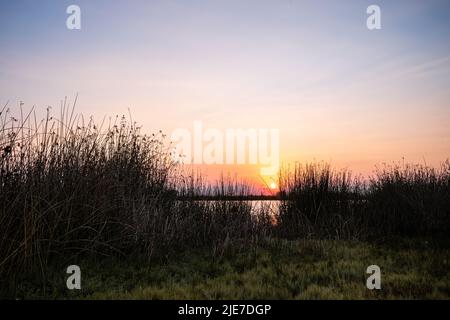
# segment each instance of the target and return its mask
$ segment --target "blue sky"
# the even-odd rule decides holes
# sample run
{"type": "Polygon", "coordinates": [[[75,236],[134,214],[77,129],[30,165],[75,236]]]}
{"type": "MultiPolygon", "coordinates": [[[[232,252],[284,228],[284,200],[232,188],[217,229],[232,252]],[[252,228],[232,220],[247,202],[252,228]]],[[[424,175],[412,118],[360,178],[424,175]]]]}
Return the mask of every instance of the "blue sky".
{"type": "Polygon", "coordinates": [[[286,0],[260,1],[191,0],[167,1],[0,1],[0,7],[0,105],[9,101],[14,108],[21,99],[28,106],[34,105],[44,108],[48,105],[58,106],[61,99],[79,94],[78,111],[98,117],[126,113],[129,107],[137,119],[149,130],[170,130],[181,127],[191,128],[193,120],[203,120],[208,126],[220,128],[237,127],[274,127],[282,129],[283,156],[286,160],[311,158],[329,160],[363,170],[380,161],[397,160],[403,156],[413,160],[427,159],[432,162],[449,156],[450,82],[450,1],[308,1],[286,0]],[[72,31],[65,29],[66,9],[72,3],[81,7],[82,29],[72,31]],[[381,7],[382,30],[371,31],[366,28],[366,7],[375,3],[381,7]]]}

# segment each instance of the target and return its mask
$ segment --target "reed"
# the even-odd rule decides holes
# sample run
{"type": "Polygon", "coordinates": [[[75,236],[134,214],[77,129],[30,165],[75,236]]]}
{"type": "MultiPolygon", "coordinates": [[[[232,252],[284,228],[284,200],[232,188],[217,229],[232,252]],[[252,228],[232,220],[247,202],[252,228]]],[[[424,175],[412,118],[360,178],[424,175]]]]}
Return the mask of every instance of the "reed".
{"type": "Polygon", "coordinates": [[[436,237],[448,237],[450,229],[450,163],[448,159],[438,168],[434,168],[423,165],[402,164],[386,165],[377,169],[375,175],[371,178],[368,199],[371,208],[367,213],[367,223],[376,227],[384,234],[397,234],[411,236],[420,236],[426,234],[436,237]]]}
{"type": "Polygon", "coordinates": [[[281,192],[284,196],[280,206],[278,230],[282,236],[292,238],[322,238],[345,239],[360,238],[361,228],[361,209],[364,205],[366,185],[360,177],[353,178],[350,172],[345,170],[337,171],[328,164],[321,162],[302,165],[297,163],[293,168],[283,169],[280,174],[279,183],[281,192]]]}
{"type": "Polygon", "coordinates": [[[368,240],[392,235],[401,236],[428,236],[448,238],[450,221],[450,162],[446,161],[439,169],[415,165],[383,166],[368,180],[353,176],[346,170],[336,170],[326,163],[300,165],[280,171],[279,181],[281,202],[275,214],[270,207],[260,206],[257,213],[250,199],[255,190],[247,183],[223,176],[216,184],[207,183],[201,175],[186,171],[172,161],[170,142],[162,132],[146,135],[130,116],[114,117],[98,125],[94,121],[75,114],[75,104],[70,106],[66,101],[61,104],[60,114],[56,118],[48,108],[44,119],[39,121],[34,110],[25,114],[20,104],[19,116],[13,115],[7,105],[0,110],[0,278],[2,291],[14,290],[16,281],[21,274],[39,274],[44,281],[49,266],[70,263],[80,256],[98,258],[103,256],[128,257],[135,255],[149,259],[160,259],[181,251],[203,249],[215,256],[222,256],[234,251],[248,251],[276,238],[303,239],[351,239],[368,240]]]}
{"type": "Polygon", "coordinates": [[[279,216],[278,232],[282,237],[299,238],[356,239],[363,240],[384,238],[390,236],[428,236],[448,238],[450,227],[450,164],[447,159],[439,168],[432,168],[425,165],[384,165],[376,170],[374,174],[366,180],[359,177],[353,178],[349,172],[336,170],[324,163],[297,165],[292,169],[284,170],[280,176],[281,193],[284,199],[281,203],[279,216]]]}
{"type": "Polygon", "coordinates": [[[54,117],[49,108],[44,119],[39,122],[34,111],[24,114],[20,105],[20,117],[13,116],[6,105],[0,112],[0,274],[10,279],[21,272],[40,272],[44,275],[49,264],[72,260],[79,255],[101,256],[106,255],[124,256],[136,253],[143,254],[149,258],[165,256],[176,249],[206,247],[215,254],[224,254],[225,250],[244,247],[259,240],[260,219],[250,214],[251,204],[244,202],[202,202],[197,200],[195,195],[207,188],[217,196],[247,192],[245,186],[223,180],[212,189],[186,178],[172,160],[170,143],[162,132],[150,135],[143,134],[131,118],[116,117],[97,126],[91,118],[87,121],[74,113],[74,105],[70,107],[64,101],[59,117],[54,117]]]}

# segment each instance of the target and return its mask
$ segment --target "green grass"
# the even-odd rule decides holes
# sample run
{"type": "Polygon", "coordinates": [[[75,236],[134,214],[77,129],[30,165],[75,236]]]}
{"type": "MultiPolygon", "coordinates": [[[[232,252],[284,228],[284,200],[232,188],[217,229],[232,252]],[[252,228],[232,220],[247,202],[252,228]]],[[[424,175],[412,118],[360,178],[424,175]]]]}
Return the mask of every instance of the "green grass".
{"type": "Polygon", "coordinates": [[[300,241],[272,241],[266,245],[245,253],[235,253],[217,258],[203,251],[185,253],[160,261],[149,262],[138,258],[121,260],[115,258],[97,261],[86,260],[79,262],[82,272],[82,290],[68,291],[65,286],[66,276],[64,267],[55,268],[47,274],[46,293],[39,281],[21,280],[16,297],[20,298],[105,299],[450,299],[449,249],[447,245],[442,246],[430,245],[425,240],[405,241],[396,241],[395,246],[383,244],[370,244],[358,242],[304,240],[300,241]],[[366,267],[375,263],[380,266],[382,274],[382,290],[368,290],[365,285],[367,276],[366,267]]]}

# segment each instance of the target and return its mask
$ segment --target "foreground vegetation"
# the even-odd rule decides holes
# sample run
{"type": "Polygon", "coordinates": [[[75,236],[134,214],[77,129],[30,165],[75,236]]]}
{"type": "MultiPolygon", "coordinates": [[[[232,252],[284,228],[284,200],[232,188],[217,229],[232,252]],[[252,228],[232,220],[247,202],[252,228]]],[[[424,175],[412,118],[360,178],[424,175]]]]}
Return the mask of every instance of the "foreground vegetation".
{"type": "MultiPolygon", "coordinates": [[[[64,102],[58,119],[49,114],[40,122],[33,112],[14,117],[6,106],[0,110],[0,287],[2,296],[13,297],[19,293],[28,296],[24,287],[31,293],[37,287],[27,287],[30,278],[36,278],[45,286],[53,281],[52,271],[56,266],[67,265],[74,261],[90,261],[92,268],[108,261],[160,261],[165,259],[176,265],[180,254],[194,255],[184,266],[188,269],[198,264],[197,260],[240,261],[250,252],[255,252],[258,261],[279,251],[286,259],[292,254],[288,251],[267,248],[267,243],[280,245],[288,239],[296,246],[299,240],[317,241],[322,240],[351,241],[329,246],[330,256],[347,250],[339,247],[348,245],[351,255],[353,241],[364,241],[368,243],[391,237],[426,239],[448,244],[450,220],[450,161],[445,161],[439,169],[416,165],[386,166],[377,171],[369,181],[351,177],[348,172],[336,170],[325,164],[309,164],[282,171],[279,178],[281,203],[277,216],[262,207],[256,215],[249,201],[197,201],[202,194],[213,194],[216,199],[249,194],[249,186],[224,180],[213,186],[206,186],[199,177],[182,172],[171,156],[171,146],[163,133],[145,135],[132,119],[116,118],[98,125],[91,120],[86,121],[64,102]]],[[[299,262],[284,260],[282,255],[270,268],[276,275],[282,267],[299,262]]],[[[327,273],[333,275],[333,264],[327,264],[327,273]]],[[[305,282],[297,293],[308,291],[305,282]]],[[[121,267],[129,270],[142,264],[121,267]]],[[[443,257],[444,251],[439,251],[438,258],[443,257]]],[[[414,261],[419,253],[411,253],[414,261]]],[[[424,290],[424,296],[434,294],[424,290]]],[[[212,263],[211,270],[219,267],[212,263]]],[[[438,270],[441,264],[433,265],[438,270]]],[[[429,262],[422,261],[423,267],[429,262]]],[[[388,257],[394,254],[387,251],[388,257]]]]}
{"type": "Polygon", "coordinates": [[[79,263],[83,271],[81,290],[69,291],[65,286],[65,267],[53,268],[48,275],[48,280],[43,284],[39,278],[22,280],[17,288],[15,296],[19,298],[108,299],[450,299],[450,284],[449,251],[444,244],[431,243],[425,240],[406,241],[392,239],[397,245],[369,244],[360,242],[307,240],[287,241],[272,241],[249,252],[226,255],[219,258],[198,250],[178,254],[168,259],[150,262],[133,259],[119,259],[85,260],[79,263]],[[382,273],[382,290],[367,290],[366,285],[366,267],[372,264],[380,265],[382,273]]]}

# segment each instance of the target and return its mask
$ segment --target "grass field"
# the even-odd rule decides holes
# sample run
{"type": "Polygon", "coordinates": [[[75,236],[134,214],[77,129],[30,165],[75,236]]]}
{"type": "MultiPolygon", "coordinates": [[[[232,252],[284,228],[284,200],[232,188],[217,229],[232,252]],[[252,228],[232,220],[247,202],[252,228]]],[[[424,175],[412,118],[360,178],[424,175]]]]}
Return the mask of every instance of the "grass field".
{"type": "Polygon", "coordinates": [[[29,285],[19,286],[15,297],[21,298],[98,299],[450,299],[450,284],[449,251],[443,244],[432,244],[425,240],[414,240],[402,241],[397,239],[395,246],[383,244],[370,244],[358,242],[338,241],[272,241],[264,246],[245,253],[233,253],[216,259],[202,251],[195,251],[175,256],[167,260],[151,262],[137,258],[133,259],[105,259],[99,262],[86,260],[79,263],[82,273],[82,290],[67,290],[65,283],[67,276],[63,267],[49,271],[45,293],[43,284],[36,280],[20,281],[29,285]],[[370,290],[366,288],[366,268],[374,263],[381,268],[381,290],[370,290]]]}

